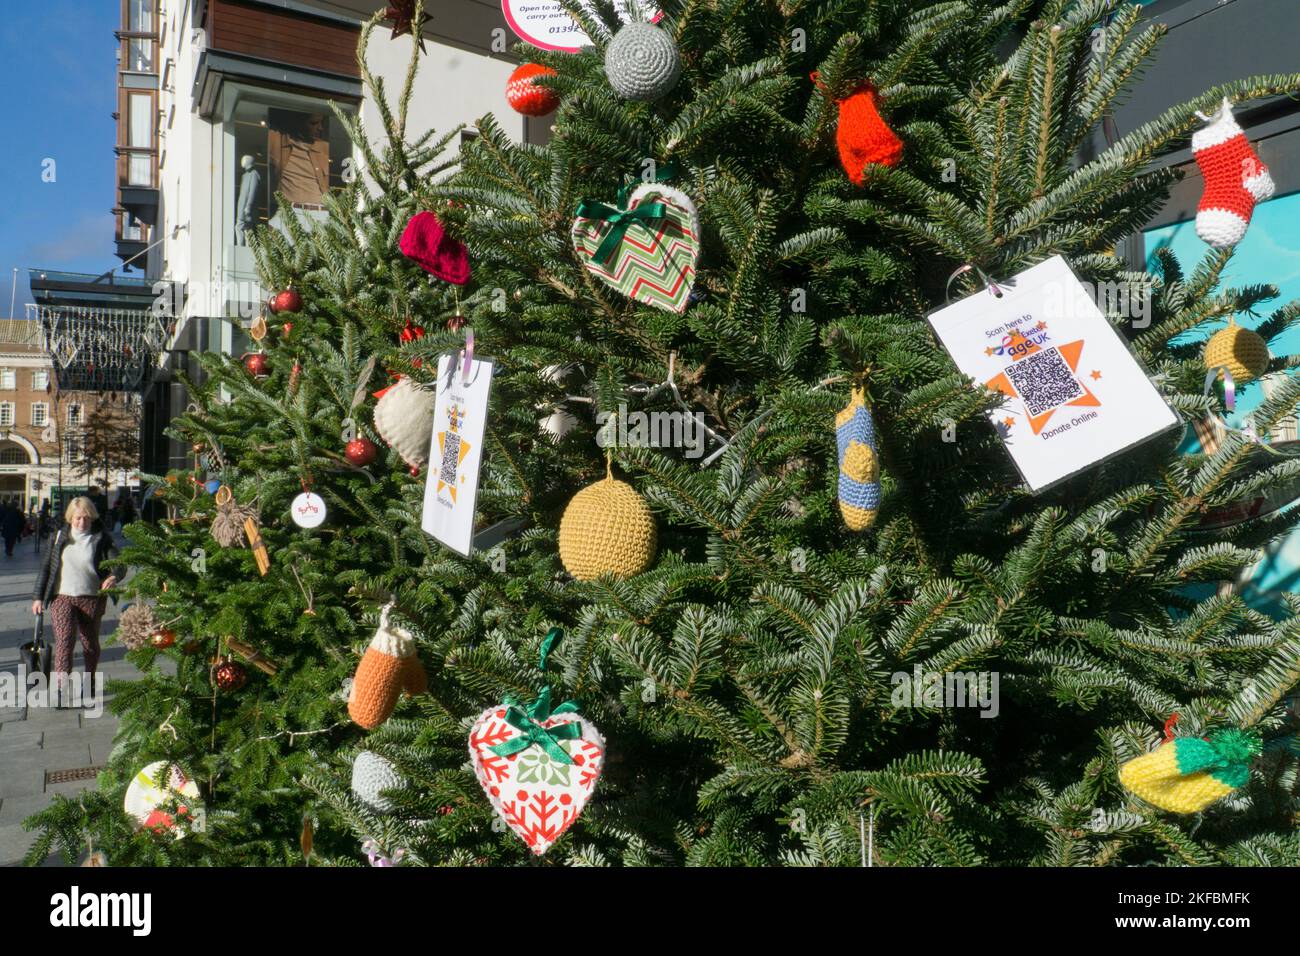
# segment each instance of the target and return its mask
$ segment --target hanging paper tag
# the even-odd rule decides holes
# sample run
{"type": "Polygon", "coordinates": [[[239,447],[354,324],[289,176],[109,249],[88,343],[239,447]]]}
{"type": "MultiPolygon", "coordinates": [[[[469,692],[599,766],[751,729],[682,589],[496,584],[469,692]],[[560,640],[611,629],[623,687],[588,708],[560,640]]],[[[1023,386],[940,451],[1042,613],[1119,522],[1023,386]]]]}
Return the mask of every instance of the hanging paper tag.
{"type": "Polygon", "coordinates": [[[291,515],[294,522],[299,526],[307,529],[318,527],[325,521],[327,513],[325,502],[319,495],[308,491],[298,495],[291,504],[291,515]]]}
{"type": "Polygon", "coordinates": [[[1178,424],[1178,419],[1062,256],[1056,256],[1006,281],[998,280],[999,296],[987,288],[927,316],[936,334],[961,371],[1006,397],[1001,407],[989,414],[1029,489],[1036,493],[1178,424]]]}
{"type": "MultiPolygon", "coordinates": [[[[502,0],[502,11],[509,26],[521,39],[541,49],[571,53],[576,53],[591,42],[582,27],[554,0],[502,0]]],[[[631,18],[630,9],[633,0],[615,0],[615,11],[625,23],[631,18]]],[[[664,14],[648,3],[641,2],[636,5],[646,14],[653,16],[653,22],[657,22],[664,14]]],[[[592,7],[591,3],[583,3],[590,13],[592,7]]]]}
{"type": "Polygon", "coordinates": [[[421,527],[433,537],[462,555],[470,555],[473,534],[475,507],[493,366],[492,360],[474,359],[468,362],[468,373],[460,353],[442,356],[439,361],[434,421],[421,527]]]}

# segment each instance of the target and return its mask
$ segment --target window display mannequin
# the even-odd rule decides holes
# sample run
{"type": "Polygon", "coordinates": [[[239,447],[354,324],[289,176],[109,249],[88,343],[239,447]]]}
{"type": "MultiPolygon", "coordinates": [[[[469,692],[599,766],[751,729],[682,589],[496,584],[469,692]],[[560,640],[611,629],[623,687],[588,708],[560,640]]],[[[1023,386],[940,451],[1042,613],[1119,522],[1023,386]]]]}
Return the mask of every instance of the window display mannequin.
{"type": "Polygon", "coordinates": [[[261,172],[255,168],[255,158],[249,154],[241,157],[242,176],[237,200],[235,218],[235,240],[237,245],[243,246],[248,244],[247,235],[256,225],[256,209],[261,188],[261,172]]]}
{"type": "Polygon", "coordinates": [[[285,110],[271,109],[268,113],[269,126],[268,147],[274,188],[283,195],[285,201],[295,208],[320,210],[323,196],[329,189],[329,159],[328,120],[323,113],[304,114],[285,110]]]}

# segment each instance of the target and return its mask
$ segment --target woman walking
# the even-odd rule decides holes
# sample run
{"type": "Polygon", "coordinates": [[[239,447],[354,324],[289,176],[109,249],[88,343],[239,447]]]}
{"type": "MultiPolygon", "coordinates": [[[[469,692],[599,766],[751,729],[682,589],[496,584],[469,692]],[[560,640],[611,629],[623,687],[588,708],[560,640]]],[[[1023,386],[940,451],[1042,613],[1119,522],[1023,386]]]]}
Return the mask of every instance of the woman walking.
{"type": "Polygon", "coordinates": [[[74,637],[80,636],[85,666],[92,688],[100,654],[99,629],[107,600],[102,592],[117,584],[118,572],[106,563],[116,550],[111,534],[102,531],[97,510],[89,498],[79,496],[69,503],[65,516],[65,524],[56,532],[43,556],[33,596],[32,612],[35,616],[48,609],[52,616],[55,639],[54,664],[55,689],[62,707],[63,689],[72,664],[74,637]]]}

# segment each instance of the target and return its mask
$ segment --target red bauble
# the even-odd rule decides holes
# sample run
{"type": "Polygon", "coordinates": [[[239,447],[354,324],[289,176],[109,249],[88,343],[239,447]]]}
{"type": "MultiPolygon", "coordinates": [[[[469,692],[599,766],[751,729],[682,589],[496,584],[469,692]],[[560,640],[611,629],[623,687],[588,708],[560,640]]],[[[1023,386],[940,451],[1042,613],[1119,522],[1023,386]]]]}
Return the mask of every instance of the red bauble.
{"type": "Polygon", "coordinates": [[[539,76],[553,76],[558,75],[555,70],[537,63],[525,63],[512,72],[506,86],[506,97],[510,106],[523,115],[538,117],[552,113],[560,104],[560,98],[555,90],[541,87],[534,84],[533,79],[539,76]]]}
{"type": "Polygon", "coordinates": [[[247,681],[248,676],[245,668],[238,662],[227,659],[217,665],[214,674],[215,683],[220,690],[228,692],[240,689],[247,681]]]}
{"type": "Polygon", "coordinates": [[[378,452],[378,447],[374,442],[364,437],[358,437],[347,443],[345,450],[346,457],[354,466],[365,467],[375,460],[378,452]]]}
{"type": "Polygon", "coordinates": [[[415,340],[423,338],[425,333],[423,328],[417,325],[413,325],[408,321],[399,334],[400,339],[404,344],[415,340]]]}
{"type": "Polygon", "coordinates": [[[269,374],[270,369],[269,360],[265,353],[251,353],[244,358],[244,363],[249,373],[256,377],[263,377],[269,374]]]}
{"type": "Polygon", "coordinates": [[[295,313],[300,311],[302,307],[302,296],[290,287],[282,291],[271,298],[269,304],[270,310],[274,313],[295,313]]]}
{"type": "Polygon", "coordinates": [[[150,640],[152,644],[155,648],[164,649],[172,647],[176,642],[176,636],[175,632],[167,628],[163,628],[153,634],[150,640]]]}
{"type": "Polygon", "coordinates": [[[449,331],[456,332],[460,331],[465,326],[467,319],[462,315],[458,314],[449,318],[446,323],[446,326],[449,331]]]}
{"type": "Polygon", "coordinates": [[[411,466],[409,470],[409,474],[413,477],[418,477],[420,470],[419,466],[411,466]]]}

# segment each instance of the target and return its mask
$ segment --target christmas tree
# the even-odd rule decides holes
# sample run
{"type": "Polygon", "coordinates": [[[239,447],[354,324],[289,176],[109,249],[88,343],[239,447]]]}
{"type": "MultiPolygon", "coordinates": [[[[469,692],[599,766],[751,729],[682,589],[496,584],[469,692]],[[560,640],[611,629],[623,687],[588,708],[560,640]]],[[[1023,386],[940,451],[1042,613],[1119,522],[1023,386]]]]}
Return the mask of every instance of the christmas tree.
{"type": "MultiPolygon", "coordinates": [[[[1178,173],[1159,163],[1228,98],[1237,103],[1300,90],[1300,75],[1258,77],[1216,87],[1100,149],[1096,130],[1157,48],[1163,29],[1108,1],[665,2],[657,24],[622,24],[610,4],[563,3],[593,41],[578,54],[521,51],[549,69],[530,81],[560,101],[547,146],[515,144],[489,115],[449,168],[438,159],[449,139],[404,128],[410,82],[396,102],[367,74],[386,126],[378,147],[348,123],[367,173],[332,199],[327,224],[258,237],[264,284],[302,296],[290,328],[265,334],[265,359],[214,358],[178,433],[199,446],[203,471],[232,492],[221,505],[186,473],[164,495],[177,519],[133,530],[134,590],[178,636],[176,647],[135,651],[142,666],[164,653],[178,665],[117,693],[125,731],[98,794],[45,811],[34,857],[93,841],[116,863],[301,861],[304,817],[314,830],[313,862],[508,865],[544,849],[546,862],[597,865],[860,865],[956,865],[1282,864],[1300,862],[1295,728],[1285,704],[1300,680],[1296,598],[1265,615],[1226,588],[1294,518],[1284,511],[1219,528],[1213,516],[1293,482],[1300,469],[1261,444],[1300,403],[1300,383],[1287,376],[1253,415],[1255,434],[1229,429],[1189,454],[1171,429],[1032,494],[988,417],[1005,399],[962,374],[925,322],[931,310],[1060,255],[1086,282],[1134,292],[1098,305],[1185,423],[1217,422],[1225,410],[1198,341],[1189,339],[1277,297],[1275,288],[1218,289],[1232,250],[1210,250],[1189,274],[1166,252],[1152,273],[1131,270],[1113,248],[1151,219],[1178,173]],[[439,486],[477,485],[474,552],[465,558],[423,532],[425,481],[371,429],[375,390],[419,383],[445,390],[438,361],[467,347],[494,364],[480,474],[460,474],[462,438],[444,427],[423,464],[439,486]],[[155,760],[174,761],[199,783],[207,821],[183,841],[141,830],[120,808],[130,776],[155,760]],[[432,213],[441,272],[463,241],[473,270],[467,285],[431,280],[399,248],[414,213],[432,213]],[[262,575],[244,541],[215,547],[210,523],[236,507],[257,507],[271,567],[262,575]],[[232,691],[216,687],[230,636],[276,667],[232,691]],[[289,501],[307,489],[326,502],[325,523],[302,530],[289,521],[289,501]],[[343,450],[354,431],[378,442],[378,458],[357,466],[343,450]],[[968,674],[977,708],[951,701],[968,674]],[[531,806],[543,784],[562,796],[543,809],[531,806]]],[[[1292,302],[1254,326],[1267,341],[1300,317],[1292,302]]]]}

